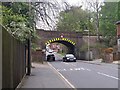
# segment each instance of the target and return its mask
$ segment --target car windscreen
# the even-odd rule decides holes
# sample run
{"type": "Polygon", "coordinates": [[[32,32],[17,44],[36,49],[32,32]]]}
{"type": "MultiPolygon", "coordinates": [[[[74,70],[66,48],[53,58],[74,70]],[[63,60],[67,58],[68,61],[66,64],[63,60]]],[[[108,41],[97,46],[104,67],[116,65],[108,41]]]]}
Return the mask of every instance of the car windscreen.
{"type": "Polygon", "coordinates": [[[71,54],[67,54],[66,57],[73,57],[75,56],[71,54]]]}

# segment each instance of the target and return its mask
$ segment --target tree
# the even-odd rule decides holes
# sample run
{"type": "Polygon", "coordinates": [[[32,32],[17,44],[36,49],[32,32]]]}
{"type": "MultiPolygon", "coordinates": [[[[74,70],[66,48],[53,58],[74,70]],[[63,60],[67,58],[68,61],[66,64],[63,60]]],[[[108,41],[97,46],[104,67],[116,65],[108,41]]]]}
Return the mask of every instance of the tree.
{"type": "Polygon", "coordinates": [[[31,22],[30,24],[30,20],[32,18],[32,14],[30,19],[29,12],[29,8],[27,4],[26,6],[26,3],[16,2],[17,3],[7,2],[3,2],[1,6],[2,10],[2,23],[1,23],[7,30],[10,34],[16,37],[16,38],[22,40],[20,41],[25,41],[26,39],[30,37],[31,32],[33,32],[33,26],[31,22]]]}
{"type": "Polygon", "coordinates": [[[120,20],[120,0],[119,0],[118,5],[118,20],[120,20]]]}
{"type": "Polygon", "coordinates": [[[34,20],[39,20],[41,18],[43,22],[48,23],[46,24],[50,26],[50,21],[53,21],[51,17],[49,15],[49,11],[53,12],[54,16],[55,15],[55,11],[54,7],[57,7],[56,2],[54,5],[54,2],[40,1],[42,2],[2,2],[2,4],[0,6],[2,9],[2,21],[1,25],[3,25],[8,31],[8,32],[14,36],[22,41],[26,41],[27,39],[31,37],[34,38],[37,36],[36,33],[35,26],[36,28],[36,21],[34,20]]]}
{"type": "Polygon", "coordinates": [[[86,30],[89,24],[91,30],[95,29],[94,28],[92,24],[92,21],[89,21],[88,18],[91,18],[90,13],[89,13],[86,11],[80,8],[83,6],[78,6],[80,7],[76,6],[71,6],[70,8],[60,12],[60,14],[57,25],[57,30],[64,31],[76,31],[83,32],[85,28],[86,30]]]}
{"type": "Polygon", "coordinates": [[[113,46],[116,42],[115,37],[116,39],[116,25],[115,24],[118,19],[118,2],[106,2],[105,1],[104,6],[102,6],[100,13],[100,32],[102,35],[102,37],[105,45],[106,44],[109,48],[109,46],[113,46]]]}
{"type": "Polygon", "coordinates": [[[53,29],[54,29],[53,25],[54,26],[56,22],[56,19],[60,10],[60,6],[58,2],[55,0],[48,0],[50,1],[46,0],[44,0],[40,2],[31,3],[32,10],[33,8],[35,12],[35,20],[37,21],[41,21],[46,25],[52,28],[53,29]]]}
{"type": "Polygon", "coordinates": [[[101,7],[103,4],[104,3],[99,0],[89,0],[91,1],[87,0],[86,1],[85,3],[87,4],[86,9],[89,11],[87,12],[92,12],[92,17],[95,29],[95,32],[97,36],[97,39],[99,42],[100,38],[100,34],[99,36],[100,33],[99,26],[99,22],[100,18],[99,20],[100,15],[99,11],[101,10],[101,7]]]}

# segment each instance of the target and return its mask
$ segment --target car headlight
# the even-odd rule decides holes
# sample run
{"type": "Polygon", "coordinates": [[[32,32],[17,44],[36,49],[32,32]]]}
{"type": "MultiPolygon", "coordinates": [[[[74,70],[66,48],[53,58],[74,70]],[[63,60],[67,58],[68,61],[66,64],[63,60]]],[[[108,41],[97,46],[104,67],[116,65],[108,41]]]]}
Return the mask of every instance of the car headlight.
{"type": "Polygon", "coordinates": [[[68,57],[67,59],[69,59],[68,57]]]}
{"type": "Polygon", "coordinates": [[[74,59],[76,59],[75,57],[74,59]]]}

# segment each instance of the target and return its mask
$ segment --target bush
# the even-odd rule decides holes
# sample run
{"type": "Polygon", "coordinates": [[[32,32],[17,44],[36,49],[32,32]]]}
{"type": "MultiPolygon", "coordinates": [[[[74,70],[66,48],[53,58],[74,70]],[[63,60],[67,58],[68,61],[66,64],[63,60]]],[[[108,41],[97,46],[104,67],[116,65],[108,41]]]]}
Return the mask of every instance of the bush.
{"type": "Polygon", "coordinates": [[[113,52],[113,48],[107,48],[103,50],[105,51],[103,52],[108,53],[112,53],[113,52]]]}

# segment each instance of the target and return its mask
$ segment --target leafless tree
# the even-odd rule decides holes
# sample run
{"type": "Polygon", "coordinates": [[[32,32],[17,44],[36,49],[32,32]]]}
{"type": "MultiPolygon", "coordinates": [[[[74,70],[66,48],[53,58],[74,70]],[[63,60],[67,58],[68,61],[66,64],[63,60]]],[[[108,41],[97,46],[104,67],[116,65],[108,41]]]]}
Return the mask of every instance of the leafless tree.
{"type": "Polygon", "coordinates": [[[71,6],[69,3],[63,0],[62,3],[62,10],[67,12],[68,11],[70,10],[71,6]]]}
{"type": "Polygon", "coordinates": [[[29,5],[31,9],[32,14],[31,12],[32,15],[34,11],[34,18],[35,22],[38,21],[40,21],[46,25],[47,25],[52,28],[53,26],[53,24],[57,23],[55,21],[57,16],[60,11],[60,7],[59,3],[55,0],[39,0],[35,2],[29,2],[29,5]]]}
{"type": "Polygon", "coordinates": [[[101,7],[103,4],[104,3],[98,0],[86,0],[86,3],[88,11],[93,13],[92,16],[93,14],[92,19],[93,17],[95,25],[96,29],[97,39],[98,41],[100,39],[99,34],[99,19],[100,13],[99,12],[101,8],[101,7]]]}

